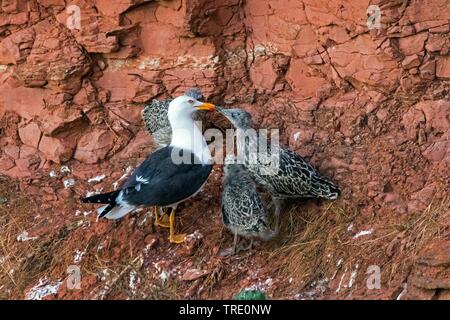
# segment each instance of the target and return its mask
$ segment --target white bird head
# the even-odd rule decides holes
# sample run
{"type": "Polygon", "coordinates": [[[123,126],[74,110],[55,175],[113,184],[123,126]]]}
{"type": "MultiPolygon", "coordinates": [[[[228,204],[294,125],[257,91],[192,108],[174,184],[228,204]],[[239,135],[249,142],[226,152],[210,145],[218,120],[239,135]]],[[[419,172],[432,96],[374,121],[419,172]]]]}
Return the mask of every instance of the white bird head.
{"type": "Polygon", "coordinates": [[[208,103],[204,103],[197,100],[189,96],[184,95],[176,98],[171,101],[169,105],[168,113],[169,119],[185,118],[187,117],[191,118],[193,113],[199,110],[206,110],[211,111],[215,110],[215,105],[208,103]]]}

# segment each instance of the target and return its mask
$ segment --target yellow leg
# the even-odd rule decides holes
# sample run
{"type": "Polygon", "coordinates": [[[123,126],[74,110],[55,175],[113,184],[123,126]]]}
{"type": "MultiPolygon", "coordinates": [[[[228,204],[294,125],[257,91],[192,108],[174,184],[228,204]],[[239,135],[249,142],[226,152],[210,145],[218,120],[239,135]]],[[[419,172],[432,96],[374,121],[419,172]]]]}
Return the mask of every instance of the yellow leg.
{"type": "Polygon", "coordinates": [[[155,224],[159,221],[158,209],[157,207],[153,207],[154,209],[153,208],[154,212],[155,224]]]}
{"type": "Polygon", "coordinates": [[[163,210],[163,215],[160,217],[158,213],[159,207],[154,207],[155,225],[166,228],[168,228],[170,227],[169,220],[166,213],[163,210]]]}
{"type": "Polygon", "coordinates": [[[174,227],[175,229],[175,210],[173,209],[171,209],[171,213],[169,218],[170,226],[170,233],[169,240],[171,243],[175,243],[179,244],[184,242],[186,239],[186,234],[174,234],[175,232],[174,227]]]}

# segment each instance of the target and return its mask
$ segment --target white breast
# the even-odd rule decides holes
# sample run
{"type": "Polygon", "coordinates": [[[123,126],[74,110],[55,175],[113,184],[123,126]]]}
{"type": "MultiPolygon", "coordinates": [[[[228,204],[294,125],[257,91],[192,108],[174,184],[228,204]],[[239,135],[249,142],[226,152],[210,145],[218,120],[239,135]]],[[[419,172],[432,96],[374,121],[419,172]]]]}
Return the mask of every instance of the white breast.
{"type": "Polygon", "coordinates": [[[182,114],[181,115],[168,119],[171,120],[172,132],[172,139],[170,145],[177,148],[190,151],[204,164],[212,164],[212,158],[208,147],[200,129],[196,126],[193,120],[190,116],[186,116],[182,114]]]}

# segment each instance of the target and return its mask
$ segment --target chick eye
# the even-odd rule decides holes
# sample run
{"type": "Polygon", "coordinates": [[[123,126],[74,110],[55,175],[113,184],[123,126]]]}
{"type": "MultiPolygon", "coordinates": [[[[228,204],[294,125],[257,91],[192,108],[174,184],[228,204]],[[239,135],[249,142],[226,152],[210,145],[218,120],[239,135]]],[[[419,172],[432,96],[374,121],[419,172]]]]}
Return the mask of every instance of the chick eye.
{"type": "Polygon", "coordinates": [[[189,102],[187,103],[194,104],[194,100],[191,99],[187,101],[189,102]]]}

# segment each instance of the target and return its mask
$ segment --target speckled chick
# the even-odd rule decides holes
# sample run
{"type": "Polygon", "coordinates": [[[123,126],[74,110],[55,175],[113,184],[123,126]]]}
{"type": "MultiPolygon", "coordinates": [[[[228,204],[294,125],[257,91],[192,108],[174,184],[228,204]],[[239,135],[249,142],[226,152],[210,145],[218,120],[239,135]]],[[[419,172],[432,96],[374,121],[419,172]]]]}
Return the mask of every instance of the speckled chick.
{"type": "Polygon", "coordinates": [[[236,253],[238,236],[250,238],[252,244],[253,238],[258,238],[266,241],[271,239],[277,235],[278,230],[270,230],[268,219],[269,217],[265,204],[257,190],[256,185],[250,174],[243,165],[235,163],[235,159],[227,156],[224,168],[224,176],[221,211],[222,209],[222,220],[224,224],[234,235],[234,240],[233,247],[231,251],[232,254],[236,253]]]}
{"type": "MultiPolygon", "coordinates": [[[[162,148],[170,144],[172,133],[169,121],[167,116],[169,105],[172,99],[160,100],[153,99],[149,104],[146,104],[142,112],[142,117],[148,131],[151,135],[158,148],[162,148]]],[[[203,93],[197,88],[191,88],[184,94],[197,100],[203,99],[203,93]]],[[[199,113],[193,114],[194,121],[201,121],[203,116],[199,113]]]]}
{"type": "MultiPolygon", "coordinates": [[[[254,150],[258,150],[258,138],[254,135],[249,134],[246,139],[241,142],[241,148],[245,154],[243,158],[243,164],[255,181],[266,189],[271,194],[275,207],[275,215],[278,216],[281,210],[281,204],[283,199],[292,198],[314,198],[337,199],[341,192],[340,188],[334,183],[322,175],[315,169],[302,157],[286,147],[279,146],[278,162],[276,166],[267,165],[261,162],[259,157],[251,154],[254,150]]],[[[231,109],[224,109],[216,106],[216,110],[223,114],[235,127],[243,132],[252,129],[252,119],[250,114],[244,110],[239,108],[231,109]]],[[[268,143],[268,157],[273,156],[270,147],[270,143],[268,143]]]]}

